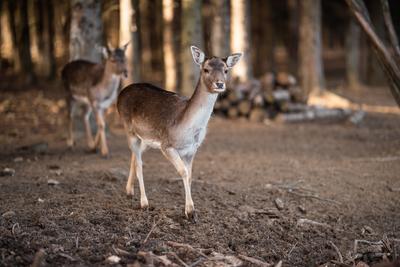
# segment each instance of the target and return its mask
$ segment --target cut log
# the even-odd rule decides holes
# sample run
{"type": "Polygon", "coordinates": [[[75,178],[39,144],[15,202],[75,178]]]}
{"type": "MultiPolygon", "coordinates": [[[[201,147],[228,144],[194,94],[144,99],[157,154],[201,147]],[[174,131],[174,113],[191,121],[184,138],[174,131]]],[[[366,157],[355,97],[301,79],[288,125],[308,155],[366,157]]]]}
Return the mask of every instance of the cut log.
{"type": "Polygon", "coordinates": [[[238,118],[239,114],[238,108],[236,106],[232,106],[229,108],[227,113],[229,118],[234,119],[238,118]]]}
{"type": "Polygon", "coordinates": [[[220,101],[220,110],[222,111],[226,111],[230,108],[231,104],[230,100],[227,98],[226,98],[220,101]]]}
{"type": "Polygon", "coordinates": [[[297,113],[281,114],[276,118],[278,122],[279,121],[291,123],[292,122],[301,122],[319,120],[327,119],[342,120],[348,118],[352,111],[348,109],[334,109],[318,108],[312,107],[304,111],[297,113]]]}
{"type": "Polygon", "coordinates": [[[251,109],[251,102],[248,100],[243,100],[239,103],[238,107],[239,113],[242,115],[246,116],[250,113],[251,109]]]}
{"type": "Polygon", "coordinates": [[[280,72],[276,75],[275,84],[277,85],[286,88],[290,88],[288,87],[293,86],[297,84],[297,82],[294,76],[286,72],[280,72]]]}
{"type": "Polygon", "coordinates": [[[278,102],[281,101],[289,101],[290,99],[290,95],[288,90],[280,89],[273,91],[273,97],[274,101],[278,102]]]}
{"type": "Polygon", "coordinates": [[[230,90],[227,95],[227,99],[232,103],[236,103],[240,101],[242,99],[242,95],[240,91],[235,89],[231,90],[230,90]]]}
{"type": "Polygon", "coordinates": [[[262,108],[258,107],[257,107],[253,109],[252,109],[249,116],[249,120],[252,122],[263,122],[265,118],[266,117],[265,112],[262,108]]]}

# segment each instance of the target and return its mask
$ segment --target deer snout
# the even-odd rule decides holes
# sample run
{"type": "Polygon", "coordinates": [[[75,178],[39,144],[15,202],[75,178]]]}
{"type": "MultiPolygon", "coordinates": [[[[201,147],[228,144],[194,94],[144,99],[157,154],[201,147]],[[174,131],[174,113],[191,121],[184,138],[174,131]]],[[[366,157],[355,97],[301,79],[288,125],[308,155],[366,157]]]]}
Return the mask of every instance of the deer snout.
{"type": "Polygon", "coordinates": [[[225,89],[225,83],[220,81],[216,82],[214,84],[215,89],[223,89],[221,90],[225,89]]]}

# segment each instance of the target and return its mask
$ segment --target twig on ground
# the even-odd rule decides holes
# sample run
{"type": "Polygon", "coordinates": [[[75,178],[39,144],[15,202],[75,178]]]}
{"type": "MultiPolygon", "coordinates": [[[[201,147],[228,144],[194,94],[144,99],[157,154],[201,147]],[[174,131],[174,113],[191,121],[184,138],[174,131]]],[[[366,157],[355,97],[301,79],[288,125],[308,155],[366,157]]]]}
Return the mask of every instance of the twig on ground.
{"type": "Polygon", "coordinates": [[[201,257],[196,260],[196,261],[189,265],[189,267],[195,267],[196,266],[205,260],[205,259],[202,255],[201,257]]]}
{"type": "Polygon", "coordinates": [[[302,219],[298,219],[297,224],[297,225],[302,226],[309,224],[312,225],[319,226],[327,228],[330,228],[331,226],[325,223],[323,223],[315,221],[309,219],[301,218],[302,219]]]}
{"type": "Polygon", "coordinates": [[[150,236],[153,232],[159,223],[162,219],[162,217],[160,217],[160,219],[156,222],[154,222],[152,227],[146,237],[142,243],[142,245],[146,244],[146,243],[148,240],[150,236]]]}
{"type": "Polygon", "coordinates": [[[173,247],[181,247],[186,248],[193,251],[197,252],[199,255],[204,257],[209,260],[211,259],[201,251],[192,247],[191,245],[182,243],[178,243],[173,241],[167,241],[166,244],[173,247]]]}
{"type": "Polygon", "coordinates": [[[16,233],[15,231],[18,226],[18,229],[20,229],[20,227],[19,223],[15,223],[14,225],[13,223],[12,229],[12,233],[15,237],[16,233]]]}
{"type": "Polygon", "coordinates": [[[185,267],[189,267],[189,265],[188,265],[174,252],[169,252],[168,254],[174,257],[179,263],[185,267]]]}
{"type": "Polygon", "coordinates": [[[290,256],[296,246],[297,246],[298,242],[296,242],[288,252],[286,256],[285,257],[285,258],[289,259],[290,256]]]}
{"type": "Polygon", "coordinates": [[[75,262],[73,261],[78,261],[76,259],[69,255],[64,253],[59,253],[58,255],[62,257],[67,258],[69,260],[75,262]]]}
{"type": "Polygon", "coordinates": [[[288,192],[297,196],[307,198],[311,198],[316,199],[322,201],[333,203],[338,205],[341,204],[340,202],[335,200],[322,198],[316,195],[308,194],[302,194],[292,191],[288,191],[288,192]]]}
{"type": "Polygon", "coordinates": [[[30,267],[40,267],[45,255],[45,250],[43,249],[39,249],[39,251],[37,251],[34,257],[33,263],[32,263],[30,267]]]}
{"type": "Polygon", "coordinates": [[[343,257],[340,251],[336,245],[331,241],[329,241],[328,244],[335,250],[338,255],[339,262],[341,263],[345,262],[343,260],[343,257]]]}
{"type": "Polygon", "coordinates": [[[114,246],[113,244],[112,247],[112,248],[117,255],[126,256],[128,256],[132,254],[127,251],[114,246]]]}
{"type": "Polygon", "coordinates": [[[272,264],[264,262],[264,261],[259,260],[255,258],[254,258],[239,254],[238,257],[239,258],[246,261],[251,263],[252,264],[257,266],[268,267],[273,266],[272,264]]]}

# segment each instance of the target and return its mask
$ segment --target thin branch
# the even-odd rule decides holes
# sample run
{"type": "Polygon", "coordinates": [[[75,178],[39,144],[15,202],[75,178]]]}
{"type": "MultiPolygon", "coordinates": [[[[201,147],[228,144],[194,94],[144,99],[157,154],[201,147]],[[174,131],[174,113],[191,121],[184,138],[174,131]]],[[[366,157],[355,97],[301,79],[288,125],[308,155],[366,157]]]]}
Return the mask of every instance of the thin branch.
{"type": "Polygon", "coordinates": [[[398,105],[400,106],[400,70],[385,46],[374,30],[370,20],[368,12],[365,8],[365,3],[361,0],[345,0],[351,11],[357,20],[361,27],[367,35],[370,41],[373,46],[376,53],[383,69],[388,79],[389,79],[390,89],[398,105]]]}
{"type": "Polygon", "coordinates": [[[390,39],[397,62],[400,63],[400,49],[398,40],[394,27],[390,11],[388,0],[381,0],[381,2],[386,29],[390,39]]]}
{"type": "Polygon", "coordinates": [[[146,244],[146,243],[148,240],[151,234],[152,234],[156,227],[162,219],[162,216],[158,221],[154,223],[152,227],[146,237],[142,243],[142,245],[146,244]]]}
{"type": "Polygon", "coordinates": [[[336,252],[338,254],[339,262],[341,263],[345,262],[343,260],[343,257],[340,251],[336,245],[331,241],[328,242],[328,243],[336,252]]]}

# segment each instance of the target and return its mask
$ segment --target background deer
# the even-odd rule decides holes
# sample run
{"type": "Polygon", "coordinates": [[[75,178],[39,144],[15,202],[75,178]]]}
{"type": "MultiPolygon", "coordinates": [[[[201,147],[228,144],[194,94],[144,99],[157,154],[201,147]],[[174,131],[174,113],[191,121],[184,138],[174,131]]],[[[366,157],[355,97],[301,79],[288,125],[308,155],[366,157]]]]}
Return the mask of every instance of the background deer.
{"type": "Polygon", "coordinates": [[[78,103],[83,104],[84,108],[84,121],[88,146],[90,150],[96,150],[100,144],[101,156],[108,156],[109,153],[106,141],[105,129],[104,110],[108,108],[116,99],[122,74],[126,77],[127,73],[125,53],[128,43],[121,48],[111,49],[109,47],[103,48],[103,53],[106,59],[104,63],[95,63],[84,60],[75,60],[65,65],[62,71],[62,77],[67,94],[68,124],[68,134],[67,143],[70,148],[74,145],[73,124],[73,116],[78,103]],[[96,117],[97,132],[94,140],[93,138],[89,120],[93,109],[96,117]]]}
{"type": "Polygon", "coordinates": [[[127,132],[129,146],[132,153],[130,168],[126,189],[128,195],[133,195],[134,191],[133,181],[135,175],[139,181],[140,191],[140,204],[142,209],[148,207],[148,202],[145,191],[142,170],[142,153],[147,146],[160,149],[164,155],[174,166],[183,179],[185,191],[185,213],[188,218],[195,220],[194,206],[191,195],[192,169],[193,159],[206,134],[206,128],[219,92],[225,92],[228,69],[232,68],[240,59],[242,54],[237,53],[225,58],[212,57],[207,59],[204,54],[199,48],[192,46],[191,50],[194,62],[200,66],[201,72],[199,80],[192,96],[188,99],[172,92],[166,91],[153,85],[144,83],[132,84],[123,89],[118,97],[117,107],[127,132]]]}

